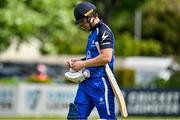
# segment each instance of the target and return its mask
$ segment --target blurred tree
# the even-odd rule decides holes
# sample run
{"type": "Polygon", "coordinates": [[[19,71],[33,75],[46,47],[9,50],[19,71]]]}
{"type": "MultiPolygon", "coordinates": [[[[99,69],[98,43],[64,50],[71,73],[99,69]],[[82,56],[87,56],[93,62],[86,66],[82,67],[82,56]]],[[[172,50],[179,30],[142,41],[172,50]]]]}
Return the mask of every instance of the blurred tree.
{"type": "MultiPolygon", "coordinates": [[[[115,21],[118,22],[123,21],[120,19],[118,19],[125,16],[124,12],[128,14],[126,14],[129,18],[129,14],[130,15],[134,14],[134,10],[141,6],[143,3],[147,1],[148,0],[140,0],[136,1],[132,0],[97,0],[99,1],[95,0],[86,0],[84,1],[89,1],[95,4],[96,5],[101,18],[108,24],[111,23],[110,25],[114,23],[115,21]]],[[[118,26],[116,25],[116,27],[120,27],[118,26]]],[[[126,21],[125,19],[124,23],[126,21]]]]}
{"type": "Polygon", "coordinates": [[[159,88],[180,88],[180,57],[174,57],[174,61],[168,68],[168,70],[170,73],[169,79],[165,79],[161,78],[158,77],[154,79],[150,85],[150,87],[159,88]]]}
{"type": "Polygon", "coordinates": [[[93,0],[89,0],[87,1],[91,1],[96,4],[97,7],[101,17],[102,17],[104,21],[110,25],[112,29],[115,33],[115,37],[120,37],[118,36],[122,33],[127,32],[131,33],[132,37],[134,34],[134,16],[135,10],[139,10],[138,9],[142,11],[142,39],[145,40],[149,39],[153,39],[161,43],[162,47],[162,53],[159,55],[179,55],[180,53],[180,46],[179,48],[180,40],[180,21],[180,1],[178,0],[150,0],[152,1],[146,0],[140,0],[136,1],[132,0],[97,0],[99,1],[93,0]],[[161,5],[161,7],[158,6],[161,5]]]}
{"type": "MultiPolygon", "coordinates": [[[[78,30],[74,24],[73,8],[76,3],[82,0],[73,0],[69,1],[59,0],[13,0],[1,0],[0,3],[0,52],[6,50],[14,37],[20,44],[21,42],[31,40],[28,38],[34,37],[38,38],[41,42],[41,52],[44,54],[59,54],[64,53],[79,54],[84,52],[87,33],[82,31],[78,30]]],[[[129,45],[133,43],[138,44],[136,43],[143,44],[132,54],[143,55],[163,55],[173,55],[171,54],[180,55],[180,46],[179,48],[180,40],[180,21],[180,14],[178,14],[180,10],[180,0],[140,0],[136,1],[132,0],[88,0],[96,5],[101,18],[109,25],[115,34],[117,46],[121,46],[122,41],[119,41],[125,32],[128,32],[131,40],[123,43],[125,45],[129,45]],[[142,41],[151,41],[149,42],[134,42],[134,11],[138,9],[142,10],[143,23],[142,26],[143,31],[142,36],[142,41]],[[153,46],[157,46],[156,47],[155,51],[151,50],[153,46]],[[149,48],[149,43],[152,45],[149,48]],[[161,45],[161,48],[158,46],[161,45]],[[156,45],[154,44],[159,43],[156,45]]],[[[122,49],[126,55],[133,55],[131,54],[126,54],[130,48],[122,49]]],[[[116,53],[120,52],[119,48],[116,48],[116,53]]],[[[121,53],[116,55],[122,55],[121,53]]]]}
{"type": "Polygon", "coordinates": [[[58,53],[58,48],[62,46],[64,45],[62,44],[56,44],[57,42],[55,41],[63,41],[67,40],[71,41],[77,38],[78,37],[74,37],[80,32],[76,30],[75,30],[73,14],[72,10],[73,6],[80,0],[73,0],[64,2],[64,0],[17,0],[19,1],[13,0],[1,0],[0,3],[0,18],[1,16],[0,23],[0,52],[6,49],[11,44],[12,38],[16,37],[16,39],[19,43],[19,44],[23,41],[28,41],[30,37],[35,37],[39,39],[42,43],[42,51],[45,53],[58,53]]]}
{"type": "Polygon", "coordinates": [[[139,40],[135,39],[134,38],[130,33],[126,32],[127,33],[122,33],[121,35],[117,37],[115,47],[115,55],[118,56],[157,56],[161,55],[162,50],[161,47],[161,43],[152,39],[143,40],[139,40]]]}
{"type": "Polygon", "coordinates": [[[180,21],[180,1],[178,0],[150,0],[152,1],[148,1],[142,8],[143,12],[143,34],[142,32],[143,38],[153,38],[161,42],[162,43],[163,55],[180,55],[180,21]]]}

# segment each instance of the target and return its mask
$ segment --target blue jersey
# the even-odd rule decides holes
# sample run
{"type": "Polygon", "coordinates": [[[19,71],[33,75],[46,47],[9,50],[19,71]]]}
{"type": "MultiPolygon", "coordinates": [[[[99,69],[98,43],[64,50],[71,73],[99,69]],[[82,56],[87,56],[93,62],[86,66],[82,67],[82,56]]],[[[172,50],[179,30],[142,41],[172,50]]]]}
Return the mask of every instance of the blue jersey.
{"type": "MultiPolygon", "coordinates": [[[[114,36],[112,32],[108,26],[101,21],[93,28],[93,29],[90,34],[88,38],[88,40],[86,48],[86,59],[90,59],[94,58],[99,55],[99,53],[95,45],[95,41],[96,43],[98,40],[100,47],[100,49],[111,48],[113,48],[112,60],[108,63],[112,71],[113,71],[114,57],[114,36]]],[[[105,77],[106,75],[104,66],[98,66],[96,67],[87,67],[86,70],[87,68],[90,72],[90,78],[88,79],[96,78],[105,77]]]]}

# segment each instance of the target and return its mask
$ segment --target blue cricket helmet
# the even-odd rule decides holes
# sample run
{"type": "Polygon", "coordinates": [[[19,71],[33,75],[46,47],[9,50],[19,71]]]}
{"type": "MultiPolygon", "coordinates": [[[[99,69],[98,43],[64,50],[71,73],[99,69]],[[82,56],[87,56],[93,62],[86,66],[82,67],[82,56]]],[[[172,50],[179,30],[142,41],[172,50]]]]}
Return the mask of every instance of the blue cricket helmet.
{"type": "Polygon", "coordinates": [[[92,14],[92,12],[97,10],[96,6],[89,2],[82,2],[78,4],[75,6],[74,12],[74,16],[76,20],[75,23],[75,24],[79,24],[82,19],[82,18],[87,17],[91,12],[92,14]]]}

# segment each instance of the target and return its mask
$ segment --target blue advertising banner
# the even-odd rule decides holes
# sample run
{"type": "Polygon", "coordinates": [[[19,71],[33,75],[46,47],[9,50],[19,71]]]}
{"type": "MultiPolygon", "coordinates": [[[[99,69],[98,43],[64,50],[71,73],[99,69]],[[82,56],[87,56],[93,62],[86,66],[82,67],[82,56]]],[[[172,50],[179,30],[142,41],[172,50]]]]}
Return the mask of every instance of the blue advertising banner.
{"type": "Polygon", "coordinates": [[[124,89],[125,97],[126,102],[129,115],[145,115],[162,116],[180,116],[180,89],[124,89]]]}

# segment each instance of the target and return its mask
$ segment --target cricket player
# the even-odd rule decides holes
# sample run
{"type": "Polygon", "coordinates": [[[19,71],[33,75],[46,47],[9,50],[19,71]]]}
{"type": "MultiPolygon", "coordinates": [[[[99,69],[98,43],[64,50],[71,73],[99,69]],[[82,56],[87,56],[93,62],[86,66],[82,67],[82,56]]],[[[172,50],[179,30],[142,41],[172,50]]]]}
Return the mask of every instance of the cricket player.
{"type": "Polygon", "coordinates": [[[76,20],[75,23],[77,25],[82,29],[86,31],[90,31],[90,33],[87,40],[86,51],[86,56],[84,59],[67,61],[68,68],[69,67],[75,71],[79,71],[83,68],[89,70],[90,76],[91,77],[87,78],[80,82],[74,102],[70,104],[69,108],[69,112],[67,118],[70,119],[87,119],[94,107],[96,107],[98,112],[101,119],[112,119],[110,120],[116,119],[115,113],[114,94],[109,81],[106,75],[104,65],[108,63],[110,67],[113,72],[114,58],[114,37],[112,32],[108,26],[99,19],[96,7],[92,3],[86,2],[81,2],[75,6],[74,12],[74,16],[76,20]],[[100,53],[99,55],[98,50],[95,45],[95,42],[99,42],[100,48],[100,53]]]}

